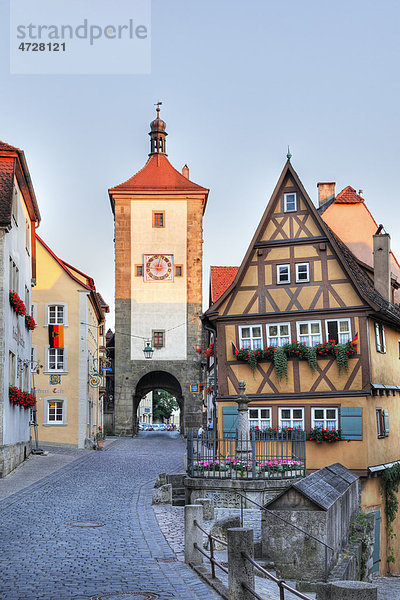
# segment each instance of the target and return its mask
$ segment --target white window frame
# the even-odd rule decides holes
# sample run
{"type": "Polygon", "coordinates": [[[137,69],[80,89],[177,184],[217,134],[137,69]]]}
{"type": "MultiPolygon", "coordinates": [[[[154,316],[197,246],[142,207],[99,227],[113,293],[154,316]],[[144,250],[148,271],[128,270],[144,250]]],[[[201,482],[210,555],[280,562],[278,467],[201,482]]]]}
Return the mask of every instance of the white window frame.
{"type": "Polygon", "coordinates": [[[325,321],[325,325],[326,339],[329,342],[330,338],[328,330],[328,323],[331,322],[336,322],[338,327],[338,338],[337,343],[343,344],[352,339],[351,326],[351,322],[350,318],[344,318],[340,319],[328,319],[325,321]],[[343,321],[347,321],[348,325],[348,334],[342,333],[339,330],[339,322],[345,322],[343,321]],[[348,340],[342,341],[341,337],[340,336],[342,335],[348,335],[348,340]]]}
{"type": "MultiPolygon", "coordinates": [[[[67,349],[65,346],[63,349],[57,348],[51,348],[47,345],[45,348],[46,356],[45,354],[46,359],[45,372],[52,373],[63,373],[67,372],[67,349]],[[57,357],[58,352],[62,352],[63,360],[63,366],[61,369],[57,368],[50,368],[50,353],[54,351],[55,357],[57,357]]],[[[57,365],[57,358],[56,363],[57,365]]]]}
{"type": "Polygon", "coordinates": [[[299,341],[306,344],[308,346],[315,346],[322,343],[322,329],[320,320],[313,320],[311,321],[300,321],[296,323],[297,339],[299,341]],[[301,337],[305,338],[305,334],[300,334],[300,326],[306,324],[310,326],[318,322],[320,331],[319,336],[319,340],[312,343],[312,337],[318,334],[311,334],[311,327],[309,327],[310,332],[307,334],[308,340],[306,341],[302,340],[301,337]]]}
{"type": "Polygon", "coordinates": [[[283,428],[284,427],[290,427],[293,429],[300,429],[304,430],[305,428],[304,412],[304,407],[287,407],[279,407],[279,427],[283,428]],[[293,410],[302,410],[302,419],[293,416],[293,410]],[[282,410],[290,410],[290,418],[282,418],[282,410]],[[282,422],[286,422],[290,420],[290,425],[282,425],[282,422]],[[301,427],[295,427],[300,421],[301,423],[301,427]]]}
{"type": "Polygon", "coordinates": [[[248,325],[239,326],[239,332],[240,348],[246,348],[254,350],[257,349],[261,349],[263,346],[263,333],[261,324],[250,324],[248,325]],[[250,329],[250,338],[242,338],[242,329],[250,329]],[[253,328],[257,328],[255,327],[260,327],[261,337],[253,336],[253,328]],[[246,340],[246,345],[249,340],[250,344],[245,346],[243,340],[246,340]]]}
{"type": "Polygon", "coordinates": [[[277,266],[277,284],[290,284],[291,277],[290,274],[290,264],[280,264],[278,265],[277,266]],[[282,280],[280,270],[282,268],[287,268],[288,274],[287,272],[288,279],[286,280],[282,280]]]}
{"type": "Polygon", "coordinates": [[[266,325],[267,337],[267,346],[282,346],[287,343],[291,343],[291,331],[289,322],[282,322],[278,323],[270,323],[266,325]],[[288,336],[281,335],[280,330],[280,326],[288,326],[288,336]],[[270,334],[270,327],[278,327],[278,334],[275,336],[270,334]],[[271,338],[278,338],[277,343],[271,342],[271,338]],[[282,339],[285,338],[285,341],[282,339]]]}
{"type": "Polygon", "coordinates": [[[19,195],[19,191],[18,187],[17,187],[14,182],[12,201],[12,216],[16,226],[18,226],[18,213],[19,195]]]}
{"type": "Polygon", "coordinates": [[[297,210],[297,196],[296,192],[289,192],[284,194],[284,212],[296,212],[297,210]],[[294,196],[294,208],[288,208],[288,197],[290,196],[294,196]]]}
{"type": "MultiPolygon", "coordinates": [[[[66,420],[67,412],[67,402],[66,398],[62,397],[45,397],[45,420],[44,424],[50,426],[58,426],[67,424],[67,418],[66,420]],[[51,403],[62,403],[62,418],[55,420],[50,420],[49,416],[50,406],[51,403]]],[[[57,416],[57,408],[55,408],[56,414],[57,416]]]]}
{"type": "Polygon", "coordinates": [[[10,290],[8,291],[13,291],[17,293],[19,296],[19,270],[17,265],[12,257],[10,255],[9,264],[9,270],[10,268],[9,277],[9,282],[10,290]]]}
{"type": "Polygon", "coordinates": [[[296,283],[305,283],[310,281],[310,264],[307,262],[303,263],[296,263],[295,266],[296,283]],[[306,268],[306,278],[300,278],[299,275],[299,267],[303,267],[305,266],[306,268]]]}
{"type": "Polygon", "coordinates": [[[339,429],[338,411],[338,407],[315,406],[311,408],[311,424],[312,428],[320,427],[323,429],[331,430],[335,430],[339,429]],[[321,419],[315,417],[315,410],[320,410],[324,411],[324,417],[321,419]],[[327,417],[327,410],[335,410],[335,418],[333,419],[327,417]],[[328,424],[329,421],[335,421],[335,426],[333,427],[328,424]],[[322,420],[322,425],[316,425],[316,422],[320,423],[322,420]]]}
{"type": "Polygon", "coordinates": [[[16,384],[17,368],[16,355],[11,351],[9,351],[9,386],[15,386],[16,384]]]}
{"type": "Polygon", "coordinates": [[[266,428],[272,427],[272,414],[271,407],[253,407],[249,406],[249,423],[250,427],[257,426],[261,429],[266,428]],[[257,411],[259,415],[255,418],[251,417],[251,411],[257,411]],[[263,411],[268,411],[269,416],[266,418],[261,416],[263,411]],[[262,424],[266,422],[268,424],[262,424]]]}
{"type": "Polygon", "coordinates": [[[378,407],[376,410],[377,432],[378,438],[383,438],[389,436],[389,417],[387,409],[383,409],[378,407]]]}
{"type": "Polygon", "coordinates": [[[68,319],[67,304],[62,302],[50,302],[45,304],[45,326],[63,324],[66,328],[68,325],[68,319]],[[57,317],[56,322],[50,322],[50,307],[63,307],[63,320],[59,322],[57,317]]]}
{"type": "Polygon", "coordinates": [[[31,373],[37,373],[37,346],[35,345],[31,347],[31,351],[30,368],[31,373]]]}
{"type": "Polygon", "coordinates": [[[385,338],[384,325],[381,323],[375,322],[374,325],[375,334],[376,348],[377,352],[382,353],[386,353],[386,347],[385,338]]]}

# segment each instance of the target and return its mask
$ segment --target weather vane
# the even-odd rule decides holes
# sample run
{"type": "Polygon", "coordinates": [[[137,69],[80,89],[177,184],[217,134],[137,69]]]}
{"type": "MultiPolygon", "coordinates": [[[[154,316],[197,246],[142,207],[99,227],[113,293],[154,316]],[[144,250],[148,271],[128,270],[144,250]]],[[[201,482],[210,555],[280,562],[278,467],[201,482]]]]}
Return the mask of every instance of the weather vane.
{"type": "Polygon", "coordinates": [[[156,107],[157,115],[158,118],[160,110],[160,105],[161,107],[162,103],[163,102],[159,101],[153,105],[157,106],[156,107]]]}

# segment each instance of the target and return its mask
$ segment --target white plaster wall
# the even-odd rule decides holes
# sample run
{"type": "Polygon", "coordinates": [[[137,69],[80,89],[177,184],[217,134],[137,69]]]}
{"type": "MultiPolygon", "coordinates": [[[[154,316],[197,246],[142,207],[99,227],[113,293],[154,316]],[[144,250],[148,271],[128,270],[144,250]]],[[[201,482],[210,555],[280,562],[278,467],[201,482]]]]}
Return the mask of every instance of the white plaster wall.
{"type": "MultiPolygon", "coordinates": [[[[29,441],[30,436],[29,421],[30,411],[13,405],[8,401],[8,389],[10,384],[19,387],[19,379],[17,375],[15,381],[9,382],[9,350],[16,355],[16,363],[18,367],[18,359],[30,362],[31,344],[31,334],[25,326],[24,317],[18,316],[12,309],[8,299],[9,291],[9,258],[13,258],[19,270],[19,286],[16,291],[25,304],[25,285],[30,290],[30,304],[32,299],[31,280],[32,275],[31,264],[31,258],[26,249],[26,218],[30,222],[24,202],[16,180],[13,182],[18,190],[18,213],[17,217],[18,227],[12,219],[12,228],[5,236],[4,259],[4,322],[5,330],[4,351],[5,355],[4,366],[4,384],[3,395],[4,401],[3,424],[3,445],[29,441]]],[[[30,307],[27,307],[27,312],[30,312],[30,307]]]]}
{"type": "Polygon", "coordinates": [[[131,244],[132,284],[131,360],[143,360],[144,338],[151,339],[153,329],[165,331],[165,348],[155,349],[153,360],[187,360],[187,310],[186,306],[187,290],[187,204],[185,200],[163,200],[158,198],[151,200],[132,200],[131,221],[132,240],[131,244]],[[144,282],[142,277],[135,277],[135,265],[143,263],[143,254],[157,254],[173,254],[174,265],[183,265],[183,276],[175,278],[173,282],[164,282],[160,281],[144,282]],[[152,211],[165,211],[165,228],[152,228],[152,211]]]}

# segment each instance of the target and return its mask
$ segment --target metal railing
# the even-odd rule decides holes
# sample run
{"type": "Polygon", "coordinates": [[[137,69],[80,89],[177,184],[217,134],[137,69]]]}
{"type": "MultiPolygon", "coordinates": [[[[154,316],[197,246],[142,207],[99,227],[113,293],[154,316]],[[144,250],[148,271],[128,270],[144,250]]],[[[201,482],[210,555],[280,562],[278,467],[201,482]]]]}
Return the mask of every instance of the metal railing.
{"type": "MultiPolygon", "coordinates": [[[[242,553],[243,558],[252,564],[254,568],[261,572],[264,576],[268,578],[278,585],[280,594],[280,600],[285,600],[285,589],[303,600],[312,600],[310,597],[297,590],[291,586],[286,583],[283,579],[280,579],[265,569],[257,562],[255,560],[245,553],[242,553]]],[[[244,582],[242,584],[244,588],[259,600],[266,600],[261,596],[253,589],[244,582]]]]}
{"type": "Polygon", "coordinates": [[[286,524],[296,529],[309,538],[312,539],[320,544],[324,547],[324,578],[325,582],[327,581],[329,572],[328,559],[328,550],[330,550],[334,553],[335,551],[333,547],[321,540],[294,524],[290,521],[279,515],[238,491],[233,491],[236,495],[240,496],[241,500],[241,525],[243,528],[244,512],[243,499],[255,505],[262,510],[282,521],[286,524]]]}
{"type": "Polygon", "coordinates": [[[210,549],[210,555],[207,554],[203,549],[199,547],[197,543],[194,543],[194,547],[204,556],[211,562],[211,570],[212,578],[215,579],[215,566],[218,566],[221,570],[227,574],[229,574],[228,570],[220,563],[214,558],[214,540],[227,548],[228,544],[224,541],[219,539],[213,536],[199,525],[195,519],[194,525],[200,530],[208,537],[210,549]]]}
{"type": "Polygon", "coordinates": [[[271,433],[253,432],[246,436],[241,436],[233,432],[231,436],[217,437],[215,432],[204,432],[200,437],[190,429],[187,434],[187,470],[190,477],[224,478],[233,479],[285,479],[304,476],[306,468],[306,435],[304,431],[291,430],[271,433]]]}

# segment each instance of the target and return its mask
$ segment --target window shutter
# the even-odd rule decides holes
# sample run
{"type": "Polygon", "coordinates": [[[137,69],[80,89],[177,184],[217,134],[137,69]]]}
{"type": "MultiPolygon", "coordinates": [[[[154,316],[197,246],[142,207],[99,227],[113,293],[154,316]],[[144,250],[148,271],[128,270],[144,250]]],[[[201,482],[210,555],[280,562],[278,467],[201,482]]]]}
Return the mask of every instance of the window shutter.
{"type": "Polygon", "coordinates": [[[384,327],[385,326],[381,325],[382,339],[382,349],[381,351],[385,353],[386,351],[386,347],[385,336],[384,327]]]}
{"type": "Polygon", "coordinates": [[[362,440],[362,407],[341,407],[340,412],[340,420],[341,418],[340,426],[343,439],[352,440],[362,440]]]}
{"type": "Polygon", "coordinates": [[[389,436],[389,419],[388,410],[383,410],[384,428],[384,436],[387,437],[389,436]]]}
{"type": "Polygon", "coordinates": [[[379,324],[375,322],[374,327],[375,325],[375,334],[376,346],[376,350],[379,352],[381,352],[381,348],[379,332],[379,324]]]}
{"type": "Polygon", "coordinates": [[[238,425],[238,406],[224,406],[223,409],[223,437],[236,437],[236,433],[238,425]]]}

